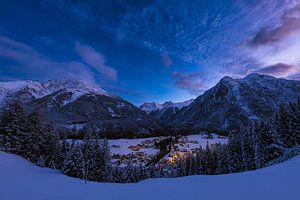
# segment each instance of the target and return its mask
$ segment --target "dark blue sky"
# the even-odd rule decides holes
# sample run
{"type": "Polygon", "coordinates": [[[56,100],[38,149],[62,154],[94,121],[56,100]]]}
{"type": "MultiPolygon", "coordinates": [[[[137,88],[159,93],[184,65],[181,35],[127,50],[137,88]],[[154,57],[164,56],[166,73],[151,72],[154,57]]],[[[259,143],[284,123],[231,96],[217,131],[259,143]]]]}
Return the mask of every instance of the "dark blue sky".
{"type": "Polygon", "coordinates": [[[67,78],[82,80],[91,83],[98,84],[108,91],[115,93],[137,105],[145,101],[156,101],[161,102],[167,100],[180,101],[195,97],[213,85],[222,77],[226,75],[240,77],[252,72],[264,73],[286,78],[299,79],[300,47],[300,5],[298,0],[231,0],[225,1],[213,0],[209,1],[167,0],[145,1],[140,0],[124,1],[73,1],[69,0],[61,1],[52,0],[36,1],[10,1],[0,1],[0,80],[32,79],[40,80],[67,78]]]}

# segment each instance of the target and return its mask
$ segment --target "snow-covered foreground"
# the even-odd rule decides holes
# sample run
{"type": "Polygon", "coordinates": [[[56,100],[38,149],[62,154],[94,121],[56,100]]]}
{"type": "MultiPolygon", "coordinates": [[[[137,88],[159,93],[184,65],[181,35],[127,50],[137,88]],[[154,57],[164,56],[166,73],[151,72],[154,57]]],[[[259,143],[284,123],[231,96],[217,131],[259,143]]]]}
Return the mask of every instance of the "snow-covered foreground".
{"type": "Polygon", "coordinates": [[[290,200],[300,200],[300,156],[280,164],[267,168],[251,172],[236,174],[213,176],[195,176],[172,179],[156,179],[148,180],[135,184],[108,184],[91,182],[85,183],[81,180],[68,177],[63,175],[57,171],[45,168],[40,168],[18,156],[0,152],[0,200],[17,200],[21,199],[40,200],[88,200],[92,199],[115,200],[133,200],[137,199],[142,200],[178,200],[194,200],[214,200],[281,200],[285,199],[290,200]]]}

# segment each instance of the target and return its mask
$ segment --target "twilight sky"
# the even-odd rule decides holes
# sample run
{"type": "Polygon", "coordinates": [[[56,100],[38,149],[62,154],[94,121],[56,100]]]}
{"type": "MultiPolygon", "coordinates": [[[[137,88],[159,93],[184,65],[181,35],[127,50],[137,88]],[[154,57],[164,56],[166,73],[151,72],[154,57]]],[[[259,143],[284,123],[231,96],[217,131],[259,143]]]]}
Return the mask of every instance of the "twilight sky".
{"type": "Polygon", "coordinates": [[[69,79],[77,79],[94,84],[98,84],[103,88],[120,96],[136,104],[140,104],[145,101],[155,101],[162,102],[167,100],[180,101],[189,99],[197,96],[212,86],[222,77],[226,75],[237,77],[244,76],[252,72],[263,73],[291,79],[300,79],[300,0],[186,0],[158,0],[154,1],[146,0],[87,0],[83,1],[75,0],[45,0],[41,1],[19,0],[0,1],[0,80],[13,80],[26,79],[43,80],[64,78],[69,79]]]}

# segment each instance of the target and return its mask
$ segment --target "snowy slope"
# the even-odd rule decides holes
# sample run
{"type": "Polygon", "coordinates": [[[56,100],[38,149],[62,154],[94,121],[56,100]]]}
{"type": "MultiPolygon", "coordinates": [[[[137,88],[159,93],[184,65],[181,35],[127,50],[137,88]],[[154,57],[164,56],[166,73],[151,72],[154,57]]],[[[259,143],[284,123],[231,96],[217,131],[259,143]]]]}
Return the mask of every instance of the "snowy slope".
{"type": "Polygon", "coordinates": [[[137,184],[108,184],[89,182],[85,185],[84,181],[64,176],[57,171],[38,167],[17,156],[0,152],[0,189],[1,199],[8,200],[30,199],[31,200],[66,200],[70,199],[75,200],[80,200],[84,199],[89,200],[95,199],[116,200],[133,200],[137,199],[150,200],[185,200],[197,200],[201,199],[206,200],[285,200],[300,200],[300,175],[299,171],[300,167],[300,158],[299,156],[284,163],[260,170],[236,174],[213,176],[195,176],[173,179],[157,179],[147,180],[137,184]]]}

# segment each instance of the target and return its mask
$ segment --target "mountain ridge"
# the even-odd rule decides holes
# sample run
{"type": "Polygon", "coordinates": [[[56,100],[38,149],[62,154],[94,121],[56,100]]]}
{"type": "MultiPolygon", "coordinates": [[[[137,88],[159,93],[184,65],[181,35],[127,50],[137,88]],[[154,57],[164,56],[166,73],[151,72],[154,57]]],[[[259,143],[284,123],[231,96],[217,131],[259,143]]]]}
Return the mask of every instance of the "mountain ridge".
{"type": "Polygon", "coordinates": [[[154,102],[150,103],[146,103],[142,104],[139,108],[144,111],[149,115],[153,117],[159,121],[163,123],[167,121],[182,108],[187,106],[191,104],[194,100],[195,99],[191,99],[181,102],[177,102],[175,103],[171,101],[167,101],[162,104],[156,103],[154,102]]]}
{"type": "Polygon", "coordinates": [[[189,129],[194,131],[205,130],[223,131],[238,130],[241,126],[246,124],[251,121],[261,121],[271,119],[281,104],[296,101],[300,93],[300,81],[277,78],[267,75],[252,73],[243,78],[238,78],[234,79],[230,77],[224,77],[213,87],[197,97],[193,103],[179,111],[170,119],[166,123],[175,127],[180,130],[189,129]]]}
{"type": "Polygon", "coordinates": [[[0,82],[0,102],[2,106],[9,102],[16,100],[21,102],[25,110],[29,113],[36,112],[43,113],[45,117],[44,121],[52,124],[58,129],[80,129],[73,131],[77,132],[81,129],[95,129],[109,137],[133,137],[152,136],[166,133],[156,120],[149,116],[132,104],[124,100],[118,96],[107,92],[98,86],[90,85],[79,81],[65,80],[51,80],[46,82],[28,81],[0,82]]]}
{"type": "Polygon", "coordinates": [[[212,131],[227,132],[231,130],[238,130],[244,125],[250,122],[268,120],[273,117],[280,105],[295,101],[300,95],[300,81],[277,78],[267,75],[252,73],[243,78],[232,78],[227,76],[222,78],[215,86],[206,91],[195,99],[182,102],[175,103],[168,101],[162,104],[154,103],[145,103],[138,108],[129,102],[116,95],[109,93],[98,86],[90,85],[78,81],[56,80],[52,80],[44,82],[32,81],[0,82],[0,106],[3,106],[5,101],[14,100],[18,100],[22,102],[27,111],[32,112],[36,111],[45,113],[48,121],[55,124],[59,127],[81,129],[85,127],[91,128],[95,128],[99,131],[115,137],[135,137],[152,136],[169,134],[164,127],[173,128],[183,133],[195,133],[203,130],[208,131],[212,131]]]}
{"type": "Polygon", "coordinates": [[[188,100],[174,103],[173,101],[165,101],[164,103],[150,102],[146,102],[142,104],[139,108],[144,111],[148,114],[149,114],[154,111],[159,110],[161,110],[165,108],[174,107],[181,109],[181,108],[186,106],[193,102],[194,100],[195,99],[190,99],[188,100]]]}

